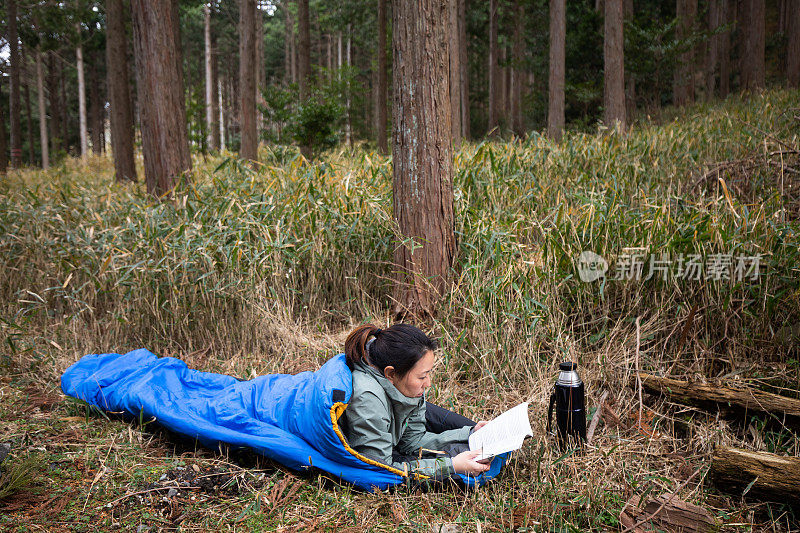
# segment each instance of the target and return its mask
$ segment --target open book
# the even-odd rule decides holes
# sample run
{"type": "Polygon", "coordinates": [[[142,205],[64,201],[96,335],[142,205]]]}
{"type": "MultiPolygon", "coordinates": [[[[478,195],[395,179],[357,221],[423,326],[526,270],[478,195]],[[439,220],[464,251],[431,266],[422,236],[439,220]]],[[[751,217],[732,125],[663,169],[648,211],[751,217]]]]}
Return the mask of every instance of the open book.
{"type": "Polygon", "coordinates": [[[517,450],[521,447],[526,436],[533,436],[528,415],[528,402],[518,405],[503,413],[469,436],[468,442],[471,451],[481,451],[480,455],[475,458],[477,462],[488,462],[496,455],[517,450]]]}

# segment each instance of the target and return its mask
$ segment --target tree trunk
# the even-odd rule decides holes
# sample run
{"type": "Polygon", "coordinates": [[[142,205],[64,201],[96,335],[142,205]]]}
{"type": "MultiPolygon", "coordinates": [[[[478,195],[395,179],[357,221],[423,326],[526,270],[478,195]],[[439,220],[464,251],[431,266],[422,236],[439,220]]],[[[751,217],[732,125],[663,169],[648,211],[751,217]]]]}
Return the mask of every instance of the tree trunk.
{"type": "Polygon", "coordinates": [[[783,456],[765,452],[758,452],[717,445],[713,453],[710,477],[716,488],[740,497],[746,489],[747,496],[781,502],[787,502],[791,505],[800,504],[800,458],[783,456]]]}
{"type": "Polygon", "coordinates": [[[45,103],[42,55],[41,50],[37,47],[36,56],[37,95],[39,118],[40,139],[42,162],[42,169],[49,169],[49,153],[47,125],[47,119],[45,103]]]}
{"type": "Polygon", "coordinates": [[[48,74],[47,78],[49,106],[50,110],[50,137],[52,144],[53,152],[57,152],[62,148],[63,144],[60,133],[61,129],[61,121],[60,100],[58,90],[59,86],[58,82],[60,77],[59,72],[59,68],[54,50],[48,53],[48,74]]]}
{"type": "Polygon", "coordinates": [[[447,7],[444,3],[427,0],[409,0],[393,5],[393,201],[394,215],[403,237],[414,240],[414,246],[399,242],[393,254],[397,270],[395,290],[395,314],[433,315],[438,301],[449,288],[450,271],[456,248],[454,228],[452,172],[453,164],[449,85],[447,81],[449,36],[447,7]]]}
{"type": "MultiPolygon", "coordinates": [[[[298,67],[299,89],[301,102],[305,102],[309,92],[310,62],[310,44],[309,5],[309,0],[298,0],[298,31],[299,35],[298,58],[298,67]]],[[[303,155],[306,159],[310,159],[312,155],[311,147],[303,144],[300,148],[303,155]]]]}
{"type": "Polygon", "coordinates": [[[221,150],[227,147],[225,134],[226,130],[226,118],[228,114],[225,111],[224,85],[222,77],[218,77],[217,80],[218,105],[219,109],[219,145],[221,150]]]}
{"type": "MultiPolygon", "coordinates": [[[[115,177],[118,182],[137,180],[134,153],[134,128],[132,102],[131,101],[125,16],[122,0],[106,0],[107,34],[106,46],[108,91],[110,107],[110,122],[111,144],[115,168],[115,177]]],[[[144,99],[139,99],[140,105],[145,105],[144,99]]]]}
{"type": "Polygon", "coordinates": [[[741,77],[743,90],[756,90],[764,87],[765,79],[765,0],[744,0],[744,16],[740,17],[741,24],[740,28],[744,33],[744,49],[742,59],[742,66],[741,77]]]}
{"type": "MultiPolygon", "coordinates": [[[[82,43],[78,42],[76,49],[76,63],[78,83],[79,122],[81,158],[86,158],[88,155],[88,134],[86,104],[86,93],[84,73],[84,63],[82,43]]],[[[80,29],[78,26],[78,38],[80,41],[80,29]]]]}
{"type": "Polygon", "coordinates": [[[209,4],[205,3],[203,7],[204,15],[204,56],[205,78],[205,111],[207,138],[207,143],[210,149],[215,149],[214,144],[214,84],[212,68],[213,58],[211,35],[211,16],[209,4]]]}
{"type": "Polygon", "coordinates": [[[387,36],[387,25],[386,16],[387,0],[378,0],[378,12],[377,17],[378,21],[378,62],[376,102],[376,126],[377,142],[379,151],[384,154],[388,153],[387,127],[388,113],[388,76],[386,50],[387,36]]]}
{"type": "Polygon", "coordinates": [[[29,82],[32,77],[28,71],[28,63],[25,59],[26,81],[23,86],[25,103],[26,121],[28,144],[28,164],[33,167],[34,164],[34,137],[32,113],[29,82]]]}
{"type": "MultiPolygon", "coordinates": [[[[346,120],[345,131],[346,143],[352,148],[353,144],[352,131],[351,110],[350,85],[349,82],[346,88],[345,107],[346,120]]],[[[348,23],[347,30],[348,35],[346,43],[346,64],[348,68],[352,66],[351,46],[352,42],[351,36],[352,34],[352,25],[348,23]]]]}
{"type": "Polygon", "coordinates": [[[499,125],[499,104],[500,96],[499,92],[500,86],[500,81],[498,39],[498,12],[498,0],[490,0],[489,5],[489,22],[488,79],[488,119],[487,130],[490,132],[499,125]]]}
{"type": "Polygon", "coordinates": [[[517,136],[523,136],[525,132],[522,114],[522,94],[524,74],[523,67],[525,46],[524,48],[523,36],[525,20],[524,11],[521,0],[515,0],[515,19],[513,35],[511,83],[511,125],[512,129],[517,136]]]}
{"type": "MultiPolygon", "coordinates": [[[[688,46],[687,50],[679,55],[674,75],[674,104],[679,105],[685,105],[694,101],[694,71],[695,53],[694,46],[688,46]]],[[[676,36],[679,41],[689,39],[694,30],[694,25],[697,9],[697,0],[677,0],[676,7],[678,22],[676,36]]]]}
{"type": "Polygon", "coordinates": [[[449,30],[448,34],[449,44],[449,76],[450,90],[451,130],[453,137],[453,141],[456,148],[460,146],[461,138],[461,113],[460,108],[461,100],[459,92],[460,88],[459,44],[458,7],[458,0],[451,0],[447,2],[449,30]]]}
{"type": "Polygon", "coordinates": [[[462,137],[466,139],[470,137],[469,80],[469,71],[467,41],[466,12],[466,4],[467,0],[457,0],[459,5],[459,12],[458,16],[459,22],[459,57],[460,77],[461,85],[460,89],[461,105],[461,123],[462,137]]]}
{"type": "Polygon", "coordinates": [[[604,103],[605,107],[604,120],[608,127],[617,128],[623,131],[626,129],[626,115],[624,78],[623,0],[605,0],[604,39],[604,103]]]}
{"type": "Polygon", "coordinates": [[[104,99],[101,94],[100,79],[98,71],[98,54],[94,51],[90,56],[89,74],[90,76],[90,108],[91,136],[92,150],[95,155],[101,155],[103,151],[102,137],[102,133],[104,126],[104,99]]]}
{"type": "MultiPolygon", "coordinates": [[[[626,70],[625,75],[625,91],[626,113],[626,121],[628,124],[632,123],[636,112],[636,80],[630,70],[626,70]]],[[[634,17],[634,4],[633,0],[625,0],[624,5],[624,17],[625,21],[632,21],[634,17]]]]}
{"type": "MultiPolygon", "coordinates": [[[[5,174],[7,171],[9,161],[8,160],[8,146],[6,130],[6,124],[3,109],[3,105],[0,104],[0,174],[5,174]]],[[[2,82],[3,77],[0,75],[0,82],[2,82]]]]}
{"type": "MultiPolygon", "coordinates": [[[[730,30],[728,29],[719,35],[719,46],[718,50],[719,62],[719,97],[726,98],[730,91],[730,30]]],[[[721,24],[729,24],[731,21],[731,0],[719,0],[719,16],[721,24]]]]}
{"type": "MultiPolygon", "coordinates": [[[[716,87],[716,79],[719,61],[719,47],[720,35],[712,35],[709,40],[708,45],[708,52],[706,58],[706,99],[713,99],[716,87]]],[[[716,31],[720,25],[720,0],[709,0],[708,7],[708,27],[710,32],[716,31]]]]}
{"type": "Polygon", "coordinates": [[[549,58],[549,74],[548,135],[557,141],[561,140],[565,122],[564,108],[565,90],[565,39],[566,25],[565,0],[550,0],[550,35],[549,58]]]}
{"type": "Polygon", "coordinates": [[[793,4],[792,8],[787,10],[787,19],[786,23],[787,29],[787,77],[789,86],[795,88],[800,87],[800,7],[793,4]]]}
{"type": "Polygon", "coordinates": [[[18,43],[17,20],[17,0],[9,0],[7,5],[8,35],[10,66],[10,97],[9,101],[10,129],[10,146],[11,156],[10,160],[12,168],[19,168],[22,164],[22,139],[20,111],[20,56],[18,43]]]}
{"type": "Polygon", "coordinates": [[[255,41],[255,25],[256,11],[255,0],[239,0],[240,15],[239,22],[240,39],[239,44],[240,111],[241,144],[240,157],[247,160],[257,161],[257,138],[255,96],[256,87],[255,72],[255,54],[256,50],[255,41]]]}
{"type": "Polygon", "coordinates": [[[179,45],[179,21],[177,17],[176,1],[160,3],[152,3],[146,0],[132,0],[134,39],[141,120],[142,140],[145,174],[148,192],[157,197],[161,197],[169,193],[175,187],[175,178],[190,170],[192,165],[189,151],[181,70],[182,64],[179,45]]]}
{"type": "Polygon", "coordinates": [[[222,115],[220,91],[221,87],[219,78],[217,41],[216,36],[212,35],[211,40],[212,55],[211,58],[211,78],[210,82],[211,88],[211,111],[210,136],[210,146],[212,150],[219,151],[221,147],[221,126],[222,115]]]}

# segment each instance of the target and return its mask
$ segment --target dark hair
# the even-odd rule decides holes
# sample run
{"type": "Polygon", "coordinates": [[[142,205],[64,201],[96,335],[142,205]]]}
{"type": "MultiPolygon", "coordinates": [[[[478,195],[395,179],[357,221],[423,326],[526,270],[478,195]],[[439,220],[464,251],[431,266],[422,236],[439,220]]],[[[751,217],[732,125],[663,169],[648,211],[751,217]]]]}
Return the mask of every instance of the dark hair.
{"type": "Polygon", "coordinates": [[[434,351],[438,346],[437,342],[431,339],[417,327],[408,324],[398,323],[386,329],[378,328],[372,324],[368,324],[360,326],[350,333],[345,342],[345,352],[347,364],[352,369],[357,361],[369,362],[383,373],[387,366],[392,366],[399,377],[403,376],[429,351],[434,351]],[[369,348],[369,354],[365,345],[371,336],[375,337],[369,348]]]}

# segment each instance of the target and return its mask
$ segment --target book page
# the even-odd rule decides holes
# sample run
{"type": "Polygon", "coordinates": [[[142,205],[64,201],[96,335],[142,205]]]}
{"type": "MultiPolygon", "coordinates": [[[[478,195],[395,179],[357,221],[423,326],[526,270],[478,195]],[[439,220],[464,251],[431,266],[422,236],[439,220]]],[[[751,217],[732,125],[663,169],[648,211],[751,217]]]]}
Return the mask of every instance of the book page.
{"type": "Polygon", "coordinates": [[[469,441],[470,450],[483,452],[475,460],[482,460],[503,453],[516,450],[521,447],[526,436],[533,436],[528,415],[528,402],[518,405],[503,413],[469,436],[469,441]]]}

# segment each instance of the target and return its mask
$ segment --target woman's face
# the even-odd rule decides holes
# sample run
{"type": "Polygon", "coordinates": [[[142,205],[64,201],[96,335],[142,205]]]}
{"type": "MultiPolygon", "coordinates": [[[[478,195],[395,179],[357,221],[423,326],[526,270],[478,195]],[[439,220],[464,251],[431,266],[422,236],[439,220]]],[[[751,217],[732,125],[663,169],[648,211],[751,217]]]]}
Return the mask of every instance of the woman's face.
{"type": "Polygon", "coordinates": [[[384,374],[397,389],[404,395],[408,397],[422,397],[427,389],[431,386],[431,379],[430,375],[434,365],[435,357],[434,352],[429,350],[416,363],[403,377],[398,379],[393,367],[389,366],[385,369],[384,374]]]}

